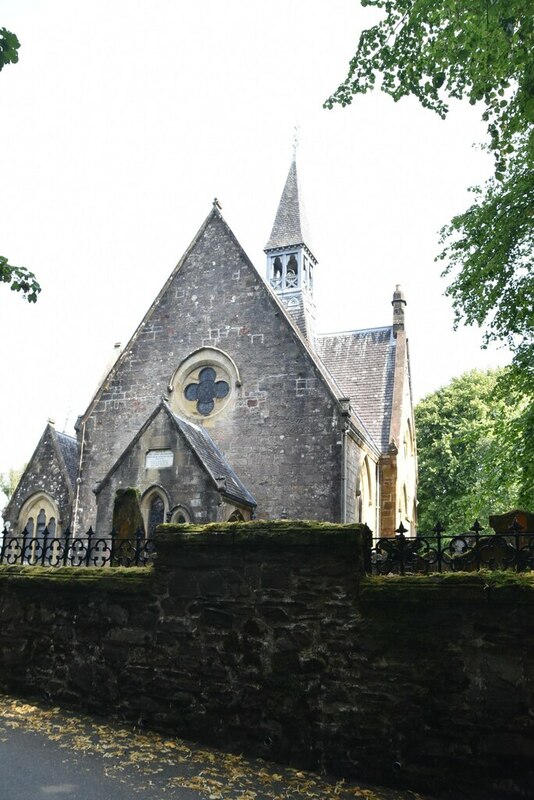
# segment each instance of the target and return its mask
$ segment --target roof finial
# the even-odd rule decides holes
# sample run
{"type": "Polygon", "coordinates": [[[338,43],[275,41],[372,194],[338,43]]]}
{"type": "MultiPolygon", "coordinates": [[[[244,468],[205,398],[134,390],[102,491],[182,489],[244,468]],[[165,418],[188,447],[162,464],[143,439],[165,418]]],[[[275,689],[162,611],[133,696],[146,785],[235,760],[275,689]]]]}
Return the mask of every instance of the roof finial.
{"type": "Polygon", "coordinates": [[[220,203],[217,198],[216,196],[213,201],[213,207],[216,208],[221,209],[222,207],[220,203]]]}
{"type": "Polygon", "coordinates": [[[299,126],[298,124],[295,124],[294,128],[293,141],[293,160],[296,161],[296,155],[297,149],[299,142],[298,136],[299,126]]]}

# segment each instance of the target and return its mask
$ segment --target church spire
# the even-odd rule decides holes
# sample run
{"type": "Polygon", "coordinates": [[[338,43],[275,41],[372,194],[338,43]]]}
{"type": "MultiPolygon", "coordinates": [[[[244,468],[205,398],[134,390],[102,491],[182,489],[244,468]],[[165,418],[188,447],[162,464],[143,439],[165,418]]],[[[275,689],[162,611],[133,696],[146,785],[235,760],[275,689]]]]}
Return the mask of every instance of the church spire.
{"type": "Polygon", "coordinates": [[[309,231],[297,173],[296,156],[295,151],[293,157],[276,214],[271,234],[264,251],[267,257],[267,281],[284,304],[309,342],[313,344],[315,314],[315,307],[313,301],[313,274],[317,261],[311,250],[309,231]]]}
{"type": "Polygon", "coordinates": [[[307,220],[302,198],[302,194],[299,184],[295,154],[294,154],[279,204],[270,237],[265,248],[266,252],[273,249],[278,249],[290,246],[307,245],[309,250],[310,240],[307,220]]]}

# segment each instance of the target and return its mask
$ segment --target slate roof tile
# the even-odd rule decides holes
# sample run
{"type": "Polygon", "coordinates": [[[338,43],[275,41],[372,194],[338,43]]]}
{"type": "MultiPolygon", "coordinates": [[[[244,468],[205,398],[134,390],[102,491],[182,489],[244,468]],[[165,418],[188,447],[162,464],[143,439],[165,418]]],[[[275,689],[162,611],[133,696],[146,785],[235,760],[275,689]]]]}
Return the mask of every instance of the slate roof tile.
{"type": "Polygon", "coordinates": [[[196,454],[214,481],[224,477],[226,481],[226,490],[228,494],[248,505],[256,506],[255,498],[247,489],[230,466],[206,430],[170,412],[177,426],[186,439],[190,447],[196,454]]]}
{"type": "Polygon", "coordinates": [[[308,225],[297,173],[296,161],[294,159],[291,164],[279,204],[270,237],[264,250],[276,249],[303,244],[310,248],[310,238],[308,225]]]}
{"type": "Polygon", "coordinates": [[[380,328],[318,335],[316,339],[316,352],[343,392],[351,400],[351,405],[363,422],[382,452],[387,452],[391,420],[395,355],[395,340],[392,334],[392,326],[380,328]]]}
{"type": "Polygon", "coordinates": [[[79,458],[79,452],[78,443],[76,439],[64,433],[54,431],[56,438],[57,444],[63,458],[69,479],[74,489],[78,472],[79,458]]]}

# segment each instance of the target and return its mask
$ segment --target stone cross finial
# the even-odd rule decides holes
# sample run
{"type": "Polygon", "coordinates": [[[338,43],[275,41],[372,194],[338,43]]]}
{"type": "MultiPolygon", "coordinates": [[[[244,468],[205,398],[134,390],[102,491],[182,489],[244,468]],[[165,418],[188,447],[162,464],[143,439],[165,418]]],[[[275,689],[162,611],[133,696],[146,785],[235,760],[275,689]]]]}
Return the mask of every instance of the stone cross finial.
{"type": "Polygon", "coordinates": [[[216,208],[221,209],[222,207],[220,203],[217,198],[216,196],[213,201],[213,207],[216,208]]]}

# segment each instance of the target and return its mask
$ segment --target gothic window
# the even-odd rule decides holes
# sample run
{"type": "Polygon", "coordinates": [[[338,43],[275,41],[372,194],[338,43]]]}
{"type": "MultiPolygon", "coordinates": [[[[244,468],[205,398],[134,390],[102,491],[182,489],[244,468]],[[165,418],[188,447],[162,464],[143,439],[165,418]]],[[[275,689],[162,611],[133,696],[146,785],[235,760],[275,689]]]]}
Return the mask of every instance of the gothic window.
{"type": "Polygon", "coordinates": [[[167,512],[169,505],[167,496],[164,490],[160,486],[150,488],[143,496],[141,503],[141,511],[144,527],[148,537],[153,537],[157,526],[165,522],[167,517],[167,512]]]}
{"type": "Polygon", "coordinates": [[[402,507],[401,511],[402,515],[405,519],[409,520],[409,513],[408,508],[409,508],[407,488],[404,484],[402,492],[402,507]]]}
{"type": "Polygon", "coordinates": [[[37,563],[42,555],[42,546],[46,532],[47,550],[47,563],[53,563],[48,559],[53,558],[54,553],[57,549],[58,543],[54,544],[53,539],[62,535],[57,521],[59,516],[59,510],[54,500],[44,492],[40,492],[29,498],[23,505],[20,512],[17,525],[18,535],[25,533],[25,546],[24,559],[26,563],[37,563]]]}
{"type": "Polygon", "coordinates": [[[173,509],[171,516],[171,522],[178,524],[185,524],[191,522],[191,515],[189,511],[181,505],[179,505],[173,509]]]}
{"type": "Polygon", "coordinates": [[[281,259],[278,255],[273,262],[273,269],[272,274],[271,285],[275,288],[280,288],[282,281],[282,263],[281,259]]]}
{"type": "Polygon", "coordinates": [[[366,455],[361,466],[359,482],[360,492],[358,507],[358,511],[359,521],[366,524],[372,529],[374,526],[373,489],[369,459],[366,455]]]}
{"type": "Polygon", "coordinates": [[[216,371],[210,367],[206,367],[200,371],[198,378],[198,383],[191,383],[186,386],[184,392],[186,399],[190,401],[196,401],[196,406],[198,413],[205,416],[209,415],[213,410],[215,406],[215,400],[225,398],[229,392],[229,386],[227,382],[223,380],[216,380],[216,371]]]}
{"type": "Polygon", "coordinates": [[[21,534],[25,529],[31,538],[42,539],[46,528],[50,537],[52,537],[56,535],[59,510],[54,500],[47,494],[40,492],[27,500],[23,505],[19,515],[18,526],[18,530],[21,534]]]}
{"type": "Polygon", "coordinates": [[[245,521],[243,515],[239,509],[235,509],[229,517],[227,522],[241,522],[245,521]]]}
{"type": "Polygon", "coordinates": [[[181,363],[172,375],[168,388],[171,394],[170,401],[172,411],[182,416],[199,419],[220,413],[236,396],[236,390],[241,384],[238,368],[230,356],[218,348],[204,347],[190,353],[181,363]]]}
{"type": "Polygon", "coordinates": [[[162,497],[158,494],[154,494],[151,499],[149,507],[148,518],[148,536],[153,536],[157,526],[163,523],[165,519],[165,506],[162,497]]]}
{"type": "Polygon", "coordinates": [[[46,528],[46,514],[44,509],[40,509],[37,519],[36,538],[41,540],[44,536],[44,532],[46,528]]]}

